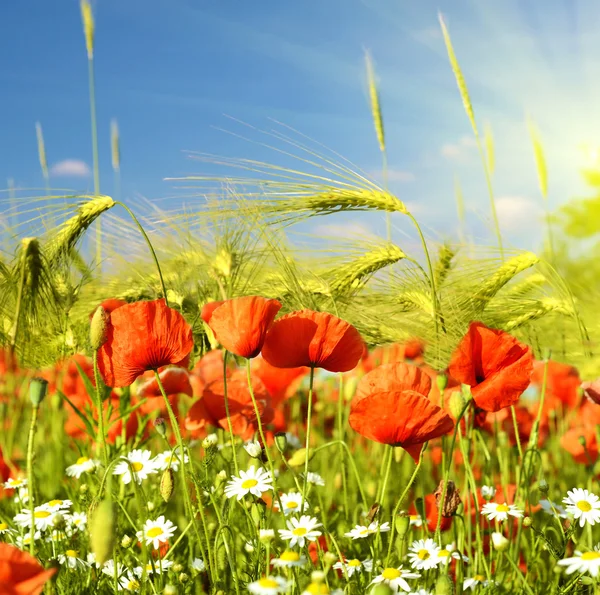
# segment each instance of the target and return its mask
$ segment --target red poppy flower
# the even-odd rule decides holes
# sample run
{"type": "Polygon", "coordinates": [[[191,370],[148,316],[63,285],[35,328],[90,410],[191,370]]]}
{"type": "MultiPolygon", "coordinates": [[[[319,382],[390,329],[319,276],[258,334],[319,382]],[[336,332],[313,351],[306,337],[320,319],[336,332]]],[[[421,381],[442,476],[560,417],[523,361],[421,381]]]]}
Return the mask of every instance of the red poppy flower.
{"type": "Polygon", "coordinates": [[[600,406],[600,379],[595,379],[597,380],[582,382],[581,386],[583,393],[590,402],[600,406]]]}
{"type": "Polygon", "coordinates": [[[98,351],[98,360],[100,372],[107,386],[116,387],[130,386],[136,378],[148,370],[153,370],[169,364],[180,365],[187,360],[193,347],[192,330],[181,314],[167,306],[164,299],[152,301],[137,302],[123,306],[112,312],[107,334],[107,341],[98,351]]]}
{"type": "Polygon", "coordinates": [[[579,463],[586,465],[591,465],[595,463],[598,458],[599,450],[599,446],[597,441],[595,427],[588,425],[573,428],[567,431],[562,437],[560,443],[565,450],[570,453],[574,460],[579,463]]]}
{"type": "Polygon", "coordinates": [[[201,313],[201,317],[206,324],[209,324],[211,317],[215,310],[223,304],[225,300],[215,301],[209,302],[202,307],[201,313]]]}
{"type": "MultiPolygon", "coordinates": [[[[576,406],[579,400],[579,388],[581,384],[578,370],[574,367],[570,365],[551,360],[547,362],[546,385],[546,393],[545,398],[548,402],[548,406],[554,405],[550,408],[555,409],[558,403],[562,403],[568,407],[572,408],[576,406]]],[[[541,390],[546,366],[546,362],[539,361],[535,361],[531,378],[531,382],[541,390]]]]}
{"type": "Polygon", "coordinates": [[[354,402],[357,402],[363,398],[378,392],[389,391],[401,392],[407,390],[414,391],[424,396],[428,396],[431,389],[431,380],[429,375],[425,373],[418,367],[404,363],[392,363],[379,366],[368,373],[359,381],[354,398],[354,402]]]}
{"type": "Polygon", "coordinates": [[[56,569],[45,570],[33,556],[9,544],[0,543],[0,593],[3,595],[39,595],[42,591],[46,582],[56,573],[56,569]]]}
{"type": "MultiPolygon", "coordinates": [[[[102,307],[108,314],[112,313],[115,310],[127,304],[128,303],[124,300],[116,298],[110,298],[103,301],[98,307],[102,307]]],[[[92,318],[97,308],[95,308],[90,315],[90,319],[92,318]]]]}
{"type": "Polygon", "coordinates": [[[257,356],[261,351],[266,334],[282,305],[279,301],[258,296],[247,296],[230,299],[220,303],[211,311],[208,303],[203,309],[203,315],[207,315],[205,320],[222,346],[233,354],[250,359],[257,356]]]}
{"type": "Polygon", "coordinates": [[[423,443],[448,433],[454,426],[452,419],[443,410],[416,391],[406,390],[402,392],[394,391],[380,392],[372,394],[352,403],[349,419],[350,426],[356,431],[367,438],[378,442],[394,446],[400,446],[409,452],[415,461],[418,461],[423,443]]]}
{"type": "Polygon", "coordinates": [[[477,407],[486,411],[493,412],[514,405],[529,385],[533,366],[533,358],[531,349],[506,332],[489,328],[479,322],[473,322],[453,354],[449,367],[450,374],[454,379],[471,387],[474,400],[477,407]]]}
{"type": "Polygon", "coordinates": [[[271,397],[273,407],[290,398],[296,393],[304,377],[309,373],[309,369],[305,367],[288,368],[286,369],[274,367],[270,364],[262,357],[258,357],[253,360],[252,365],[252,371],[264,384],[271,397]]]}
{"type": "MultiPolygon", "coordinates": [[[[168,367],[159,372],[159,376],[160,380],[173,408],[177,408],[178,395],[185,394],[191,397],[193,395],[192,386],[190,380],[190,374],[187,369],[178,367],[168,367]]],[[[137,395],[139,399],[150,399],[140,407],[141,414],[148,414],[156,410],[166,413],[166,407],[162,399],[156,400],[155,397],[161,397],[162,395],[155,376],[153,375],[140,384],[137,389],[137,395]]]]}
{"type": "Polygon", "coordinates": [[[396,343],[380,346],[372,350],[368,357],[363,363],[365,370],[369,371],[374,368],[383,364],[396,363],[402,362],[409,360],[420,363],[423,359],[424,345],[423,341],[417,338],[413,338],[403,343],[396,343]]]}
{"type": "Polygon", "coordinates": [[[352,370],[359,362],[363,354],[363,342],[359,333],[352,325],[330,314],[305,309],[284,316],[275,322],[267,334],[262,352],[264,359],[273,366],[280,368],[293,368],[302,366],[322,368],[331,372],[346,372],[352,370]]]}

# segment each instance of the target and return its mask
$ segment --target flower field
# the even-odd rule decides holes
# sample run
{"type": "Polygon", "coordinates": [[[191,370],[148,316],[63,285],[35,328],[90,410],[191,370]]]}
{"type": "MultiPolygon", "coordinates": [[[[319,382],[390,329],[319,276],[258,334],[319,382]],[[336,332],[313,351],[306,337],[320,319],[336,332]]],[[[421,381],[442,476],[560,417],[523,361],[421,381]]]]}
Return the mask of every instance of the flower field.
{"type": "MultiPolygon", "coordinates": [[[[539,594],[600,594],[600,380],[597,252],[572,251],[577,221],[589,218],[575,207],[545,220],[546,241],[538,254],[505,247],[494,209],[492,137],[482,138],[445,22],[439,19],[449,60],[486,173],[496,245],[491,249],[461,240],[433,241],[401,199],[319,145],[289,131],[272,139],[297,166],[201,156],[202,162],[235,169],[233,176],[191,176],[174,181],[189,200],[185,207],[161,208],[102,194],[96,179],[95,192],[84,196],[48,191],[19,200],[2,198],[11,224],[0,268],[0,595],[137,593],[235,595],[539,594]],[[291,224],[366,212],[386,217],[388,238],[292,244],[286,231],[291,224]],[[391,240],[391,222],[412,232],[419,250],[410,254],[391,240]]],[[[367,76],[375,131],[386,167],[384,126],[372,62],[367,56],[367,76]]],[[[93,87],[94,19],[89,2],[81,3],[91,85],[92,127],[96,126],[93,87]]],[[[548,189],[542,146],[532,134],[540,191],[548,189]]],[[[113,168],[119,170],[118,133],[114,130],[113,168]]],[[[591,186],[598,187],[599,173],[584,172],[591,186]]],[[[39,128],[41,164],[45,152],[39,128]]]]}

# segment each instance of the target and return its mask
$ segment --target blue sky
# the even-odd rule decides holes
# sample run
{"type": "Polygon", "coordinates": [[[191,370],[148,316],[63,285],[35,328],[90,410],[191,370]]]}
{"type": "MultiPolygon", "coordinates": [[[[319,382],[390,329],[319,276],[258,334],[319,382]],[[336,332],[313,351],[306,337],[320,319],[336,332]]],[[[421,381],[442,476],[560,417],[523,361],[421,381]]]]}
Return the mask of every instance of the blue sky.
{"type": "MultiPolygon", "coordinates": [[[[121,133],[123,195],[128,201],[140,196],[169,205],[165,198],[179,193],[165,178],[212,172],[210,166],[189,159],[185,150],[284,163],[279,154],[220,130],[236,131],[261,142],[262,135],[230,120],[226,114],[260,128],[271,129],[273,117],[335,150],[377,178],[381,161],[369,109],[363,50],[369,48],[376,67],[385,122],[392,189],[412,207],[432,238],[456,237],[458,227],[454,196],[454,177],[459,175],[468,213],[469,233],[480,243],[493,243],[489,227],[489,201],[479,158],[447,58],[437,19],[438,10],[443,13],[468,84],[480,127],[489,121],[496,141],[495,191],[504,234],[511,245],[527,248],[539,247],[541,204],[524,114],[533,114],[546,149],[552,207],[586,193],[577,171],[584,161],[578,145],[599,140],[600,73],[596,63],[600,50],[600,11],[595,0],[505,0],[498,2],[471,0],[96,0],[96,80],[103,192],[113,193],[109,133],[110,118],[117,118],[121,133]]],[[[43,126],[49,165],[54,166],[53,188],[92,189],[91,177],[84,175],[91,160],[86,54],[77,0],[2,2],[0,19],[4,26],[0,38],[0,188],[11,177],[19,188],[44,186],[36,154],[35,121],[43,126]]],[[[316,219],[303,229],[340,235],[364,232],[383,233],[382,215],[316,219]]],[[[400,245],[408,223],[399,216],[394,219],[394,236],[400,245]]]]}

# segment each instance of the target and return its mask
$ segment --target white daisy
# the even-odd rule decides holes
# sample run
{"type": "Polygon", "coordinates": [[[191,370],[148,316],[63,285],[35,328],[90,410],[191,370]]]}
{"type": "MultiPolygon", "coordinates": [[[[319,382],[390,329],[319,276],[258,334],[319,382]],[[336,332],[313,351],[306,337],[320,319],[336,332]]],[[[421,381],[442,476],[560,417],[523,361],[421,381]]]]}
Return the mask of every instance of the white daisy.
{"type": "Polygon", "coordinates": [[[583,527],[587,521],[591,526],[600,521],[600,499],[595,494],[591,493],[586,489],[576,488],[567,492],[568,496],[562,500],[566,506],[566,512],[573,514],[575,520],[579,519],[580,526],[583,527]]]}
{"type": "MultiPolygon", "coordinates": [[[[168,450],[161,453],[154,458],[153,461],[158,470],[163,471],[170,467],[175,472],[179,471],[179,466],[181,455],[178,448],[172,451],[168,450]]],[[[184,454],[184,464],[189,463],[189,458],[187,454],[184,454]]]]}
{"type": "Polygon", "coordinates": [[[463,563],[468,564],[469,562],[469,558],[457,551],[456,546],[454,543],[447,545],[443,548],[438,551],[438,557],[442,559],[443,563],[450,562],[450,557],[460,561],[462,559],[463,563]]]}
{"type": "Polygon", "coordinates": [[[272,559],[272,565],[277,568],[285,567],[283,568],[292,567],[300,567],[306,564],[306,557],[294,551],[284,551],[279,558],[272,559]]]}
{"type": "MultiPolygon", "coordinates": [[[[313,472],[308,472],[307,476],[306,474],[306,479],[309,484],[311,484],[319,486],[325,486],[325,482],[323,478],[318,474],[313,472]]],[[[304,477],[304,475],[301,476],[304,477]]]]}
{"type": "Polygon", "coordinates": [[[259,458],[262,452],[262,448],[260,444],[257,440],[252,440],[254,441],[249,441],[244,444],[244,448],[251,458],[259,458]]]}
{"type": "Polygon", "coordinates": [[[198,572],[203,572],[207,569],[203,560],[199,558],[195,558],[192,562],[191,567],[192,569],[198,572]]]}
{"type": "Polygon", "coordinates": [[[562,566],[566,566],[566,573],[571,574],[575,572],[583,573],[587,572],[594,577],[598,576],[600,568],[600,547],[597,545],[594,550],[583,553],[580,551],[575,551],[575,556],[570,558],[563,559],[558,562],[558,565],[562,566]]]}
{"type": "Polygon", "coordinates": [[[124,484],[129,484],[132,480],[132,468],[134,473],[136,481],[139,484],[151,474],[157,473],[157,468],[150,451],[146,450],[135,449],[126,455],[125,460],[120,461],[115,467],[113,471],[113,475],[121,475],[124,484]]]}
{"type": "Polygon", "coordinates": [[[409,549],[408,558],[412,567],[418,570],[428,570],[437,567],[439,564],[444,562],[445,558],[438,555],[440,549],[434,540],[430,538],[424,540],[422,539],[413,542],[409,549]]]}
{"type": "Polygon", "coordinates": [[[89,565],[86,561],[80,558],[78,552],[75,550],[70,549],[66,550],[64,554],[59,554],[57,558],[61,565],[65,565],[69,568],[74,570],[77,569],[82,569],[88,567],[89,565]]]}
{"type": "MultiPolygon", "coordinates": [[[[29,547],[31,540],[31,531],[23,536],[20,535],[16,537],[16,545],[21,549],[26,549],[29,547]]],[[[34,541],[41,539],[41,533],[38,529],[33,535],[34,541]]]]}
{"type": "MultiPolygon", "coordinates": [[[[110,559],[103,564],[101,570],[103,573],[111,577],[111,578],[115,576],[115,563],[113,559],[110,559]]],[[[125,566],[119,562],[117,564],[116,571],[117,577],[121,577],[127,570],[125,566]]],[[[98,566],[98,564],[95,560],[94,556],[91,560],[89,554],[87,558],[88,563],[98,566]]],[[[93,554],[90,555],[93,556],[93,554]]]]}
{"type": "Polygon", "coordinates": [[[559,504],[547,499],[543,499],[538,502],[542,506],[542,510],[548,514],[557,516],[564,519],[568,518],[568,514],[565,508],[559,504]]]}
{"type": "Polygon", "coordinates": [[[485,485],[481,487],[481,494],[484,499],[488,501],[490,501],[496,494],[496,488],[493,486],[489,486],[485,485]]]}
{"type": "Polygon", "coordinates": [[[368,559],[361,561],[358,559],[351,559],[347,560],[343,563],[338,561],[334,564],[332,568],[341,570],[345,568],[348,577],[352,576],[356,573],[362,572],[363,570],[367,572],[372,572],[373,564],[372,560],[368,559]]]}
{"type": "Polygon", "coordinates": [[[286,523],[288,529],[280,529],[279,533],[282,539],[290,541],[289,547],[293,547],[297,545],[302,548],[307,541],[315,541],[321,535],[321,531],[314,530],[321,525],[316,518],[306,515],[302,515],[299,519],[295,518],[289,519],[286,523]]]}
{"type": "Polygon", "coordinates": [[[507,520],[509,515],[515,517],[522,517],[524,513],[514,505],[507,505],[506,503],[500,504],[499,503],[485,503],[480,512],[490,520],[504,521],[507,520]]]}
{"type": "Polygon", "coordinates": [[[409,516],[410,520],[409,526],[414,526],[418,528],[422,526],[423,522],[421,516],[417,514],[414,514],[409,516]]]}
{"type": "Polygon", "coordinates": [[[119,580],[119,584],[122,590],[124,590],[132,592],[136,592],[140,590],[140,583],[134,575],[129,571],[128,571],[126,575],[119,580]]]}
{"type": "Polygon", "coordinates": [[[24,487],[27,485],[27,478],[14,478],[10,477],[2,486],[6,489],[16,489],[24,487]]]}
{"type": "Polygon", "coordinates": [[[72,529],[83,530],[87,523],[87,516],[85,513],[81,513],[77,512],[78,513],[74,513],[64,516],[69,525],[72,529]]]}
{"type": "Polygon", "coordinates": [[[138,539],[144,539],[147,546],[152,544],[154,549],[158,549],[161,543],[165,542],[174,535],[176,528],[174,524],[170,520],[166,520],[164,516],[162,515],[155,520],[147,520],[142,531],[137,532],[138,539]]]}
{"type": "Polygon", "coordinates": [[[52,512],[67,511],[72,505],[72,500],[61,500],[55,499],[43,504],[43,505],[48,511],[52,512]]]}
{"type": "Polygon", "coordinates": [[[100,464],[100,462],[85,456],[84,456],[77,459],[76,463],[66,468],[66,472],[69,477],[74,477],[77,479],[79,479],[83,473],[90,473],[96,469],[100,464]]]}
{"type": "Polygon", "coordinates": [[[9,527],[9,526],[7,523],[3,522],[0,521],[0,535],[11,533],[14,531],[9,527]]]}
{"type": "MultiPolygon", "coordinates": [[[[301,512],[306,512],[309,507],[308,501],[304,501],[304,505],[302,507],[302,494],[294,492],[292,492],[285,494],[285,493],[280,496],[284,514],[286,516],[289,514],[301,512]]],[[[279,503],[275,501],[275,508],[279,511],[279,503]]]]}
{"type": "Polygon", "coordinates": [[[368,526],[360,525],[356,525],[353,529],[345,534],[346,537],[351,537],[352,539],[356,539],[365,538],[380,531],[380,533],[389,531],[390,527],[389,522],[384,522],[379,527],[378,521],[374,521],[368,526]]]}
{"type": "MultiPolygon", "coordinates": [[[[46,505],[42,505],[35,507],[33,516],[36,530],[44,531],[52,525],[56,513],[52,512],[46,508],[46,505]]],[[[31,528],[32,518],[31,510],[23,509],[22,512],[17,514],[14,518],[15,523],[22,527],[31,528]]]]}
{"type": "Polygon", "coordinates": [[[468,578],[463,581],[463,590],[469,589],[474,590],[478,584],[486,587],[489,583],[483,575],[478,574],[471,577],[473,578],[468,578]]]}
{"type": "Polygon", "coordinates": [[[283,577],[268,576],[253,582],[247,585],[247,588],[250,593],[257,595],[277,595],[281,593],[285,593],[288,587],[288,583],[283,577]]]}
{"type": "MultiPolygon", "coordinates": [[[[158,560],[154,562],[154,570],[151,562],[146,564],[146,573],[151,574],[155,572],[157,574],[161,574],[169,569],[173,565],[173,561],[167,559],[162,560],[158,560]]],[[[141,577],[143,573],[143,570],[141,566],[137,566],[139,567],[134,568],[134,574],[139,577],[141,577]]]]}
{"type": "Polygon", "coordinates": [[[241,470],[239,478],[234,476],[227,484],[225,488],[225,496],[229,498],[236,496],[239,501],[247,494],[251,494],[257,497],[261,497],[262,493],[272,489],[272,477],[261,467],[257,471],[253,465],[246,471],[241,470]]]}
{"type": "Polygon", "coordinates": [[[29,497],[28,488],[26,487],[19,487],[14,497],[15,502],[21,504],[27,504],[29,501],[29,497]]]}
{"type": "Polygon", "coordinates": [[[418,573],[409,571],[400,566],[397,568],[385,568],[380,575],[374,578],[370,584],[372,585],[381,583],[386,584],[391,588],[393,593],[398,593],[400,589],[410,593],[411,589],[410,586],[406,580],[407,579],[419,578],[421,575],[418,573]]]}

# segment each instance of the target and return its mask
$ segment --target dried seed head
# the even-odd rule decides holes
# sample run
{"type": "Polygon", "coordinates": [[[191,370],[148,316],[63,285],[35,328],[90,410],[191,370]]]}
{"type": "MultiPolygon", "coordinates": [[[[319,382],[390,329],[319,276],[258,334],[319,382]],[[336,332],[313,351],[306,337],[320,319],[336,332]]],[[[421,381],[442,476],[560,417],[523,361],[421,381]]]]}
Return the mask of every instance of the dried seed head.
{"type": "Polygon", "coordinates": [[[441,513],[442,517],[452,517],[456,512],[458,508],[462,503],[459,492],[454,482],[450,480],[447,481],[445,493],[445,498],[442,504],[442,500],[444,493],[444,483],[443,479],[434,493],[437,506],[441,513]]]}

